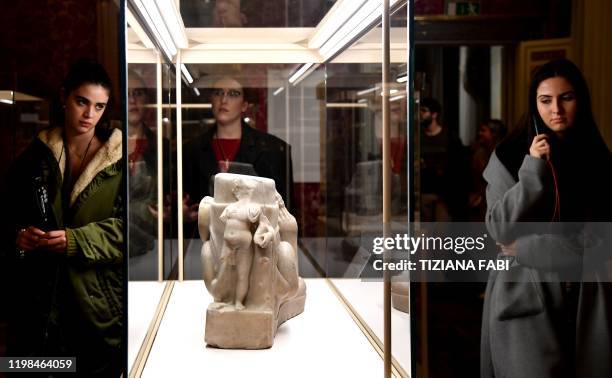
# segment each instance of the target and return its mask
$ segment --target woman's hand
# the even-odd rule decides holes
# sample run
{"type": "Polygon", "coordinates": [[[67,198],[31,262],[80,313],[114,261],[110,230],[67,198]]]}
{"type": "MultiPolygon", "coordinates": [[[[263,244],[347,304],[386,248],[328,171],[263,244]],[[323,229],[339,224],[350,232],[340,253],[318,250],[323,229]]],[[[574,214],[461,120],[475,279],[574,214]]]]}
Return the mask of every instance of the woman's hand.
{"type": "Polygon", "coordinates": [[[548,142],[548,134],[538,134],[533,140],[529,150],[531,156],[538,158],[543,158],[550,159],[550,146],[548,142]]]}
{"type": "Polygon", "coordinates": [[[65,253],[67,247],[66,234],[65,230],[54,230],[46,233],[40,238],[38,244],[38,248],[49,251],[57,253],[65,253]]]}
{"type": "Polygon", "coordinates": [[[45,235],[45,232],[35,227],[31,226],[25,229],[22,229],[18,232],[16,240],[16,245],[19,250],[27,252],[34,250],[38,247],[39,239],[45,235]]]}
{"type": "Polygon", "coordinates": [[[65,253],[67,245],[66,239],[65,230],[57,230],[46,232],[33,226],[28,227],[28,228],[20,230],[18,233],[16,241],[17,248],[22,251],[27,252],[38,249],[59,253],[65,253]]]}
{"type": "Polygon", "coordinates": [[[498,244],[501,248],[501,253],[505,256],[510,256],[515,257],[516,255],[516,241],[513,242],[509,244],[498,244]]]}

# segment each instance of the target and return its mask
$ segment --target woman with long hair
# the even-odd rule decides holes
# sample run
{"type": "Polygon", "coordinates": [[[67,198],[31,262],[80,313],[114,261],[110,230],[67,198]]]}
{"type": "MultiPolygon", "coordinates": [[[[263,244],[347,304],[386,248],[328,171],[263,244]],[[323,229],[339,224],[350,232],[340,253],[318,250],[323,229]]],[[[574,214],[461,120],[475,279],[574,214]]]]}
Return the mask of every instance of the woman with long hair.
{"type": "Polygon", "coordinates": [[[494,272],[490,275],[485,296],[481,349],[481,376],[486,377],[610,377],[612,373],[610,330],[612,326],[612,291],[607,281],[605,264],[591,264],[593,260],[606,261],[606,255],[592,255],[589,243],[589,222],[600,222],[611,218],[611,155],[597,128],[591,109],[591,101],[586,81],[577,67],[566,59],[548,62],[536,71],[530,84],[528,113],[521,124],[494,151],[483,175],[488,184],[486,192],[487,202],[486,224],[490,234],[501,247],[500,258],[512,260],[509,271],[494,272]]]}
{"type": "Polygon", "coordinates": [[[15,250],[13,276],[11,281],[14,285],[9,332],[9,354],[15,356],[51,356],[76,357],[77,373],[83,376],[120,376],[122,362],[123,273],[122,168],[122,134],[120,130],[109,128],[105,118],[111,97],[111,80],[103,67],[94,61],[83,59],[73,65],[63,82],[59,97],[61,104],[50,128],[44,129],[18,159],[12,169],[10,194],[8,200],[15,227],[15,250]]]}

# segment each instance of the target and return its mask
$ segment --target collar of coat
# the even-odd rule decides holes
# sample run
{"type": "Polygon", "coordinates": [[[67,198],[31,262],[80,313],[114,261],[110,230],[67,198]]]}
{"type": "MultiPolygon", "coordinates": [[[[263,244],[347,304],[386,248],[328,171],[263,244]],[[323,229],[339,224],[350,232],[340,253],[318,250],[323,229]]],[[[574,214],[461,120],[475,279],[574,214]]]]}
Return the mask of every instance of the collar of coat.
{"type": "Polygon", "coordinates": [[[490,183],[494,182],[498,185],[502,185],[504,188],[508,188],[516,184],[516,181],[508,170],[501,161],[497,155],[497,151],[495,149],[490,157],[489,161],[483,173],[483,177],[490,183]]]}
{"type": "MultiPolygon", "coordinates": [[[[110,137],[96,153],[92,159],[84,169],[74,185],[70,198],[70,205],[72,206],[78,197],[89,184],[97,174],[109,166],[119,161],[122,156],[122,132],[118,129],[114,129],[110,137]]],[[[64,177],[65,163],[64,144],[61,128],[45,129],[39,133],[38,137],[51,151],[59,166],[62,178],[64,177]]]]}

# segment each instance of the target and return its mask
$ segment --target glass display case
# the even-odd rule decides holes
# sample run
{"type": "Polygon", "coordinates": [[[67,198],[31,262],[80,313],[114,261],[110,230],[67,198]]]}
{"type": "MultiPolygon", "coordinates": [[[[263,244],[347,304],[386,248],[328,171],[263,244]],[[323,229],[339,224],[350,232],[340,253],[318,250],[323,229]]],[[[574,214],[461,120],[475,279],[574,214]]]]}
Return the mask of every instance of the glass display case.
{"type": "MultiPolygon", "coordinates": [[[[298,377],[319,374],[324,366],[328,375],[383,376],[385,371],[399,377],[410,376],[410,323],[407,302],[401,311],[393,307],[388,327],[393,330],[392,355],[386,356],[384,309],[385,286],[380,275],[368,268],[372,255],[371,238],[383,233],[383,170],[388,170],[391,186],[390,201],[392,232],[404,232],[409,222],[409,159],[408,138],[409,71],[408,8],[405,1],[390,1],[389,83],[383,83],[383,2],[322,1],[285,3],[266,13],[252,2],[182,2],[175,10],[180,17],[186,45],[173,49],[158,41],[137,4],[128,2],[128,106],[130,162],[130,225],[142,225],[143,237],[130,230],[129,376],[184,372],[243,376],[261,368],[272,376],[283,376],[300,366],[298,377]],[[271,349],[255,351],[204,348],[204,314],[212,298],[203,284],[202,245],[197,224],[197,208],[203,196],[212,195],[207,157],[219,142],[216,125],[237,101],[229,90],[218,91],[219,82],[237,84],[242,126],[271,135],[290,151],[289,163],[279,166],[264,155],[247,158],[248,163],[214,166],[213,172],[225,171],[272,177],[286,206],[297,220],[299,273],[305,279],[307,294],[305,312],[280,327],[271,349]],[[389,122],[383,116],[383,88],[389,88],[389,122]],[[383,140],[388,137],[390,165],[383,164],[383,140]],[[226,366],[238,357],[242,362],[230,371],[226,366]],[[303,364],[306,352],[317,364],[303,364]],[[221,108],[214,108],[215,101],[223,101],[221,108]]],[[[407,301],[408,283],[405,277],[401,291],[407,301]]],[[[261,7],[271,7],[271,2],[262,2],[261,7]]]]}

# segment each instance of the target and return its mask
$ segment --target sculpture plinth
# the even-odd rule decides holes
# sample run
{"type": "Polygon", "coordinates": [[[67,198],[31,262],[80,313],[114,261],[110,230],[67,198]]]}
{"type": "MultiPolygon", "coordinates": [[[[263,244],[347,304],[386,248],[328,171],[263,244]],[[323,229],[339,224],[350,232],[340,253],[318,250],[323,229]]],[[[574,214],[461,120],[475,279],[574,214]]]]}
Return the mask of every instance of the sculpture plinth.
{"type": "Polygon", "coordinates": [[[276,191],[273,179],[224,173],[215,176],[215,197],[205,197],[200,204],[198,219],[200,235],[204,243],[202,249],[202,260],[205,285],[215,301],[207,309],[205,340],[208,345],[224,348],[258,349],[271,347],[277,329],[280,324],[303,311],[307,289],[298,274],[297,249],[297,222],[285,207],[281,197],[276,191]]]}

